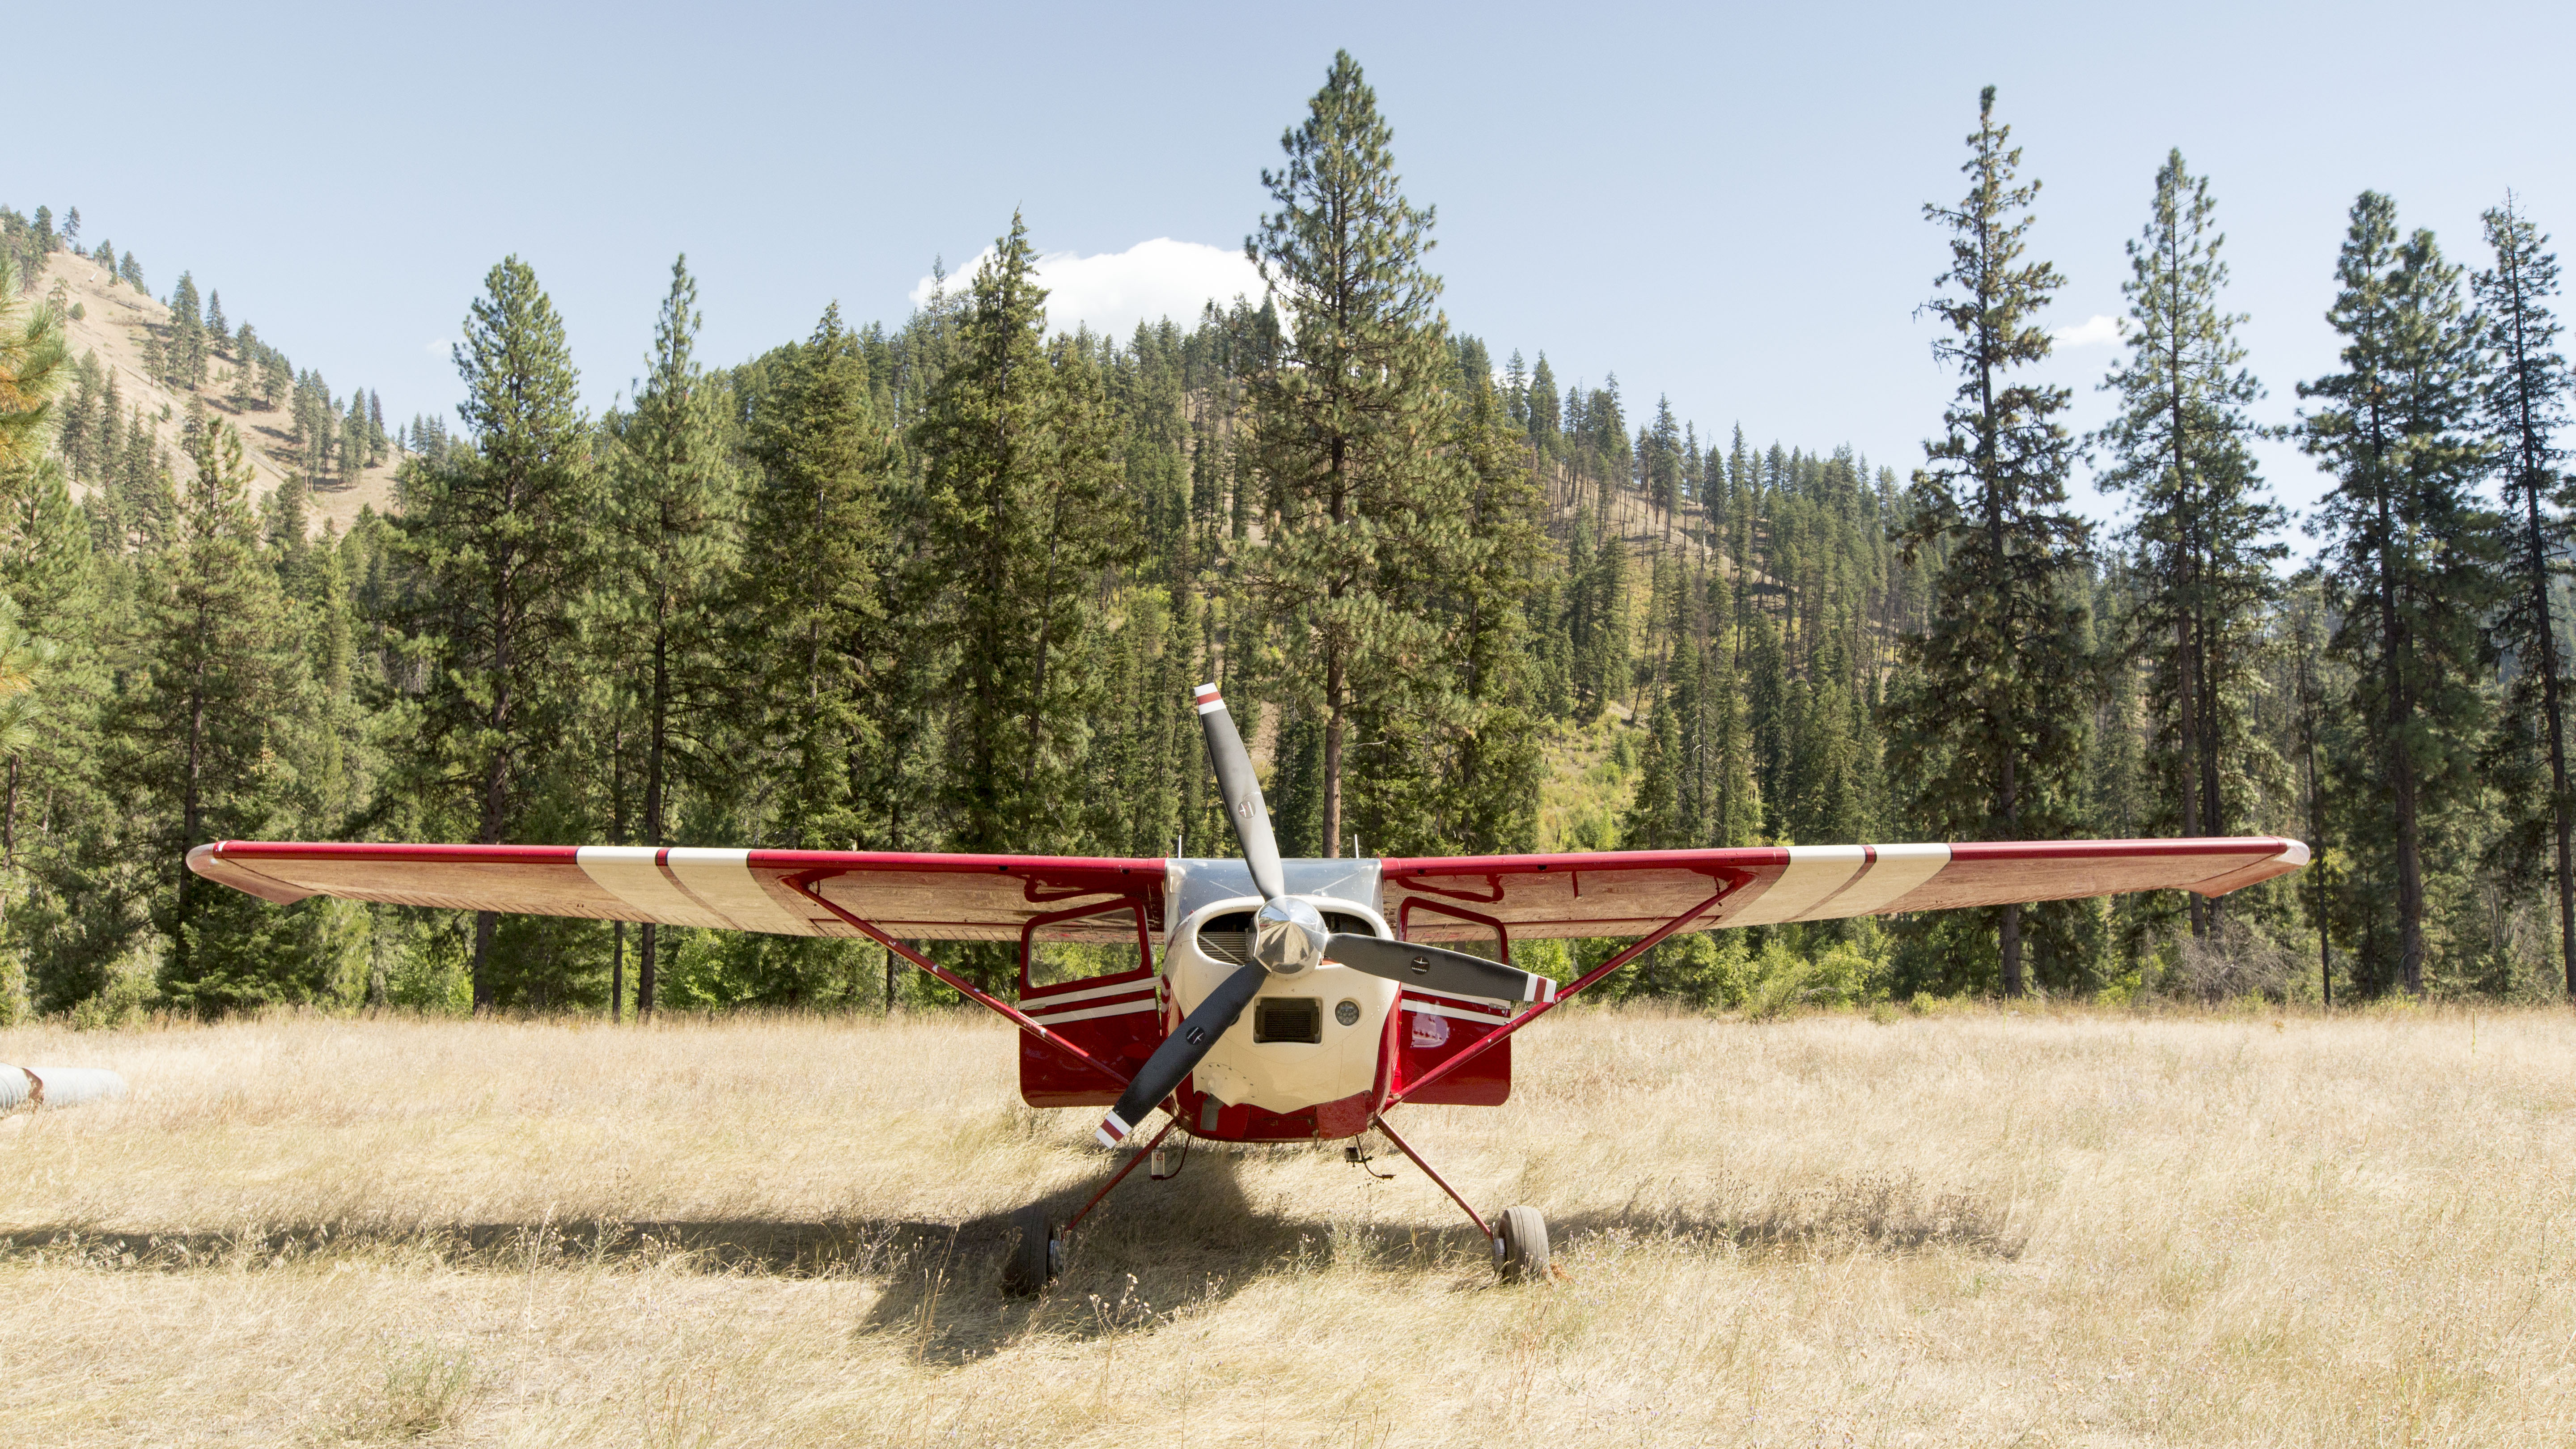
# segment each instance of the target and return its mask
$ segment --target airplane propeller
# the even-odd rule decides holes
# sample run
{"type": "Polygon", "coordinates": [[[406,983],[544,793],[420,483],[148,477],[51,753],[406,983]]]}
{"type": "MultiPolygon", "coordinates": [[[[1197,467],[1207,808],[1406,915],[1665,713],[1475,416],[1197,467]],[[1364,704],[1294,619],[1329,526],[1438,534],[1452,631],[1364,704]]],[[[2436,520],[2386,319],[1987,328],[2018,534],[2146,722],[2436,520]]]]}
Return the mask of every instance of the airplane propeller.
{"type": "Polygon", "coordinates": [[[1551,979],[1464,953],[1359,934],[1331,932],[1313,905],[1288,896],[1274,831],[1246,748],[1214,683],[1198,688],[1196,703],[1217,783],[1263,906],[1254,919],[1248,962],[1222,981],[1149,1056],[1095,1135],[1104,1146],[1116,1147],[1141,1119],[1178,1087],[1255,997],[1266,976],[1294,977],[1327,960],[1376,976],[1430,991],[1526,1003],[1552,1001],[1556,985],[1551,979]]]}

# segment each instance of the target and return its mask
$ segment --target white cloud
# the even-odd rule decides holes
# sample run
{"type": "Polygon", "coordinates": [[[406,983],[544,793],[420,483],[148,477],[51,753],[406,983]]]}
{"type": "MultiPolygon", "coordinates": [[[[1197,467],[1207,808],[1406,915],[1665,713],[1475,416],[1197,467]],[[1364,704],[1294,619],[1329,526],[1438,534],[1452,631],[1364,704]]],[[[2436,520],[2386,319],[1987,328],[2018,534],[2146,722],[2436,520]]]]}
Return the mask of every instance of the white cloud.
{"type": "Polygon", "coordinates": [[[2096,314],[2080,324],[2052,329],[2051,335],[2056,345],[2063,348],[2075,348],[2114,344],[2120,340],[2119,322],[2111,316],[2096,314]]]}
{"type": "Polygon", "coordinates": [[[455,344],[451,339],[433,339],[424,344],[424,350],[433,357],[444,358],[449,356],[455,344]]]}
{"type": "MultiPolygon", "coordinates": [[[[1156,237],[1119,252],[1083,257],[1069,251],[1040,256],[1035,268],[1041,284],[1050,290],[1047,311],[1050,332],[1070,332],[1080,325],[1124,342],[1139,324],[1168,317],[1184,327],[1192,323],[1207,300],[1228,303],[1238,293],[1257,300],[1264,291],[1257,271],[1239,250],[1156,237]]],[[[951,293],[963,293],[992,249],[950,271],[946,285],[951,293]]],[[[938,284],[925,275],[909,295],[914,306],[926,305],[938,284]]]]}

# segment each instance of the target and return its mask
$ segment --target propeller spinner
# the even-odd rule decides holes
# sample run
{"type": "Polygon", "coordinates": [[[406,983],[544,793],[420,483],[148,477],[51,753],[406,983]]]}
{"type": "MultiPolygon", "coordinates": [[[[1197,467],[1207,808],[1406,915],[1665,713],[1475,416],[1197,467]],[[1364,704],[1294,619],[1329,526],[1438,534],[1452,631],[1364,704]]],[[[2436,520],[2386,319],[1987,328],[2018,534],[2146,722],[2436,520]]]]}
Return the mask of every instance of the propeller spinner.
{"type": "Polygon", "coordinates": [[[1217,782],[1255,885],[1266,902],[1255,917],[1250,944],[1251,961],[1223,980],[1150,1055],[1095,1134],[1103,1146],[1115,1147],[1188,1076],[1257,995],[1265,976],[1294,977],[1328,960],[1373,975],[1431,991],[1527,1003],[1553,1000],[1553,980],[1463,953],[1358,934],[1330,932],[1315,906],[1287,895],[1274,831],[1247,751],[1215,684],[1197,689],[1196,704],[1217,782]]]}

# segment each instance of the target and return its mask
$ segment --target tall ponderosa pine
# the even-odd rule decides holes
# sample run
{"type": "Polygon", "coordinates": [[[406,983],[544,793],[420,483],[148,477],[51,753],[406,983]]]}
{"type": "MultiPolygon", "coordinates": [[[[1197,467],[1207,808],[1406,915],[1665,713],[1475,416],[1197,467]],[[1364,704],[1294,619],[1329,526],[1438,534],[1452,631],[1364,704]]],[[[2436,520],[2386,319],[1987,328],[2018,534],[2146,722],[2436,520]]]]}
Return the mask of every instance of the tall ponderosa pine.
{"type": "MultiPolygon", "coordinates": [[[[2103,386],[2120,398],[2120,412],[2096,437],[2113,455],[2098,485],[2131,495],[2136,512],[2129,534],[2137,555],[2136,646],[2149,662],[2155,683],[2146,700],[2164,749],[2158,753],[2171,823],[2184,836],[2225,835],[2234,822],[2225,775],[2258,748],[2244,706],[2256,677],[2263,605],[2276,591],[2271,567],[2287,550],[2272,538],[2286,518],[2263,490],[2248,443],[2263,434],[2245,410],[2262,395],[2234,333],[2243,316],[2224,311],[2219,297],[2227,279],[2206,178],[2191,176],[2176,149],[2157,173],[2151,217],[2140,238],[2130,243],[2128,358],[2114,365],[2103,386]]],[[[2189,919],[2195,936],[2208,936],[2220,902],[2189,895],[2189,919]]]]}
{"type": "Polygon", "coordinates": [[[1745,690],[1737,686],[1732,593],[1722,576],[1712,571],[1683,591],[1669,678],[1654,707],[1636,801],[1621,824],[1620,844],[1637,849],[1752,845],[1760,834],[1762,801],[1754,777],[1745,690]]]}
{"type": "Polygon", "coordinates": [[[47,592],[21,576],[46,550],[40,521],[48,494],[64,496],[60,466],[40,460],[54,412],[53,399],[67,377],[68,354],[59,319],[48,306],[29,306],[21,299],[13,258],[0,250],[0,767],[5,773],[5,800],[0,800],[0,874],[16,869],[16,827],[24,758],[37,747],[42,678],[59,661],[60,644],[27,632],[30,610],[18,594],[47,592]]]}
{"type": "Polygon", "coordinates": [[[60,321],[49,305],[28,305],[22,300],[16,264],[5,252],[0,252],[0,470],[30,468],[49,442],[54,397],[70,360],[60,321]]]}
{"type": "MultiPolygon", "coordinates": [[[[423,729],[412,765],[429,791],[449,797],[480,843],[501,844],[518,836],[546,750],[560,737],[553,709],[566,694],[565,674],[576,635],[574,607],[586,586],[596,551],[590,436],[562,323],[531,269],[513,255],[491,269],[453,354],[468,391],[458,410],[473,442],[406,472],[402,526],[427,598],[414,637],[431,670],[423,729]]],[[[473,999],[478,1009],[497,1003],[491,958],[496,916],[486,911],[477,916],[473,955],[473,999]]]]}
{"type": "Polygon", "coordinates": [[[2429,823],[2473,789],[2487,665],[2480,625],[2496,599],[2494,519],[2477,505],[2472,491],[2487,465],[2476,418],[2477,339],[2460,300],[2459,269],[2444,260],[2430,232],[2401,236],[2393,201],[2365,191],[2355,203],[2337,267],[2338,294],[2327,316],[2343,338],[2342,371],[2300,386],[2301,396],[2323,404],[2300,420],[2301,443],[2336,479],[2312,526],[2326,543],[2326,561],[2344,606],[2331,648],[2356,671],[2350,702],[2370,748],[2341,762],[2349,783],[2337,827],[2352,844],[2347,906],[2364,936],[2354,968],[2366,985],[2424,991],[2427,956],[2425,847],[2429,823]],[[2394,939],[2377,929],[2390,903],[2395,907],[2394,939]]]}
{"type": "MultiPolygon", "coordinates": [[[[2050,354],[2050,338],[2037,316],[2062,281],[2049,263],[2024,260],[2030,206],[2039,184],[2015,185],[2020,153],[1992,117],[1994,88],[1981,95],[1979,129],[1968,138],[1970,189],[1956,208],[1927,205],[1924,213],[1950,233],[1951,266],[1938,280],[1948,290],[1925,305],[1954,335],[1935,342],[1935,354],[1961,375],[1941,439],[1926,444],[1927,466],[1915,474],[1905,542],[1909,557],[1946,543],[1929,629],[1903,644],[1916,686],[1894,709],[1891,772],[1915,780],[1914,810],[1927,828],[1978,838],[2046,837],[2064,831],[2081,758],[2091,673],[2078,588],[2087,548],[2086,525],[2063,506],[2075,439],[2054,418],[2068,405],[2068,390],[2012,377],[2050,354]]],[[[2020,907],[1998,908],[2002,985],[2009,996],[2025,989],[2020,907]]]]}
{"type": "Polygon", "coordinates": [[[898,459],[894,433],[877,415],[862,341],[844,326],[837,305],[828,307],[809,338],[764,357],[767,386],[749,412],[747,454],[757,470],[747,492],[736,654],[763,661],[756,688],[741,701],[755,713],[744,729],[753,742],[745,786],[757,844],[785,848],[851,848],[864,842],[895,848],[928,845],[930,836],[885,785],[898,761],[890,727],[907,709],[889,602],[894,562],[889,496],[898,459]]]}
{"type": "MultiPolygon", "coordinates": [[[[737,541],[739,490],[726,447],[723,391],[706,377],[693,355],[697,331],[696,286],[681,256],[673,266],[671,287],[660,312],[649,375],[636,390],[632,412],[612,419],[608,501],[613,533],[603,583],[614,621],[610,626],[637,667],[644,745],[640,832],[647,845],[664,845],[673,783],[712,779],[711,725],[728,678],[720,637],[737,541]]],[[[639,929],[638,1013],[653,1011],[658,983],[658,931],[649,921],[639,929]]]]}
{"type": "MultiPolygon", "coordinates": [[[[2509,528],[2517,535],[2509,552],[2516,581],[2500,617],[2503,641],[2515,660],[2515,675],[2499,732],[2509,761],[2544,753],[2550,777],[2546,810],[2518,810],[2516,837],[2546,832],[2552,841],[2565,990],[2576,997],[2576,862],[2571,862],[2571,816],[2576,816],[2568,775],[2564,720],[2568,662],[2561,657],[2552,597],[2569,541],[2569,508],[2576,500],[2576,482],[2558,469],[2564,454],[2554,441],[2565,420],[2569,370],[2556,345],[2561,326],[2552,309],[2558,286],[2558,264],[2545,239],[2509,196],[2505,204],[2484,214],[2485,235],[2496,263],[2472,279],[2483,322],[2490,370],[2484,400],[2485,421],[2500,468],[2509,528]]],[[[2518,803],[2534,799],[2532,791],[2513,791],[2508,798],[2518,803]]],[[[2516,853],[2535,857],[2539,851],[2525,839],[2516,853]]]]}
{"type": "Polygon", "coordinates": [[[160,985],[173,1000],[201,1011],[310,999],[321,986],[325,962],[312,949],[286,949],[313,913],[246,910],[239,894],[200,883],[183,864],[188,849],[213,839],[262,835],[293,826],[290,734],[302,726],[311,700],[289,605],[262,555],[248,492],[252,477],[237,431],[223,422],[192,438],[193,477],[179,493],[175,537],[144,568],[142,611],[147,643],[140,686],[110,711],[111,777],[140,812],[163,870],[153,895],[155,923],[171,943],[160,985]]]}
{"type": "Polygon", "coordinates": [[[922,520],[929,572],[940,584],[936,617],[947,658],[948,819],[951,847],[972,852],[1073,847],[1091,704],[1088,646],[1098,571],[1132,553],[1134,542],[1115,427],[1096,362],[1079,346],[1046,342],[1044,303],[1025,229],[1018,216],[974,277],[953,356],[911,435],[925,462],[922,520]]]}
{"type": "Polygon", "coordinates": [[[15,596],[0,590],[0,939],[5,939],[7,903],[17,865],[17,829],[23,765],[40,743],[40,711],[46,702],[43,687],[47,677],[60,663],[63,651],[57,642],[31,634],[23,625],[23,611],[15,596]]]}
{"type": "MultiPolygon", "coordinates": [[[[746,416],[747,491],[730,655],[754,665],[728,728],[742,743],[733,782],[746,844],[784,849],[925,848],[938,843],[922,780],[926,646],[903,597],[896,525],[905,510],[897,435],[880,406],[866,338],[847,329],[836,304],[828,307],[807,339],[775,350],[735,373],[746,416]]],[[[806,981],[849,979],[857,971],[853,942],[745,936],[726,943],[727,956],[758,999],[792,1000],[806,981]]]]}
{"type": "Polygon", "coordinates": [[[1423,265],[1435,216],[1405,200],[1390,147],[1392,134],[1356,61],[1339,52],[1302,125],[1282,136],[1286,165],[1262,179],[1278,208],[1246,242],[1246,251],[1284,306],[1290,339],[1277,363],[1255,378],[1252,451],[1272,515],[1267,542],[1245,559],[1244,580],[1284,643],[1284,683],[1323,717],[1321,834],[1326,855],[1337,856],[1346,843],[1344,780],[1348,725],[1371,654],[1387,649],[1411,615],[1386,598],[1380,525],[1400,513],[1435,514],[1423,495],[1460,491],[1441,452],[1449,359],[1436,303],[1441,284],[1423,265]]]}
{"type": "Polygon", "coordinates": [[[1444,613],[1451,623],[1440,656],[1454,706],[1428,744],[1435,761],[1421,841],[1405,841],[1394,818],[1378,821],[1380,836],[1392,847],[1432,848],[1474,854],[1535,849],[1538,799],[1544,766],[1528,605],[1547,547],[1538,520],[1544,497],[1534,472],[1535,450],[1509,418],[1503,398],[1488,375],[1463,377],[1466,396],[1457,413],[1457,455],[1469,481],[1462,540],[1436,560],[1451,593],[1444,613]]]}

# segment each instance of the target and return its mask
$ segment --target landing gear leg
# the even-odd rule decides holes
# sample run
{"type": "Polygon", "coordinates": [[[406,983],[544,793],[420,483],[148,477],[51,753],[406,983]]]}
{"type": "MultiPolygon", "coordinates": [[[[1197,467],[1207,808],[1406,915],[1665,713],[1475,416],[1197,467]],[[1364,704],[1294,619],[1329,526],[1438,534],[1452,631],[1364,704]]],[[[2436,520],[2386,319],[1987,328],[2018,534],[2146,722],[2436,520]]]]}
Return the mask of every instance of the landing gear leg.
{"type": "Polygon", "coordinates": [[[1526,1206],[1507,1207],[1492,1226],[1379,1116],[1372,1116],[1371,1123],[1455,1202],[1491,1245],[1498,1274],[1507,1282],[1544,1280],[1549,1272],[1549,1248],[1545,1223],[1538,1209],[1526,1206]]]}
{"type": "Polygon", "coordinates": [[[1020,1208],[1013,1218],[1014,1244],[1004,1266],[1002,1287],[1008,1296],[1033,1297],[1051,1283],[1062,1269],[1065,1251],[1074,1228],[1122,1181],[1153,1154],[1178,1120],[1171,1119],[1149,1140],[1132,1152],[1126,1161],[1069,1220],[1057,1228],[1050,1220],[1042,1204],[1020,1208]]]}

